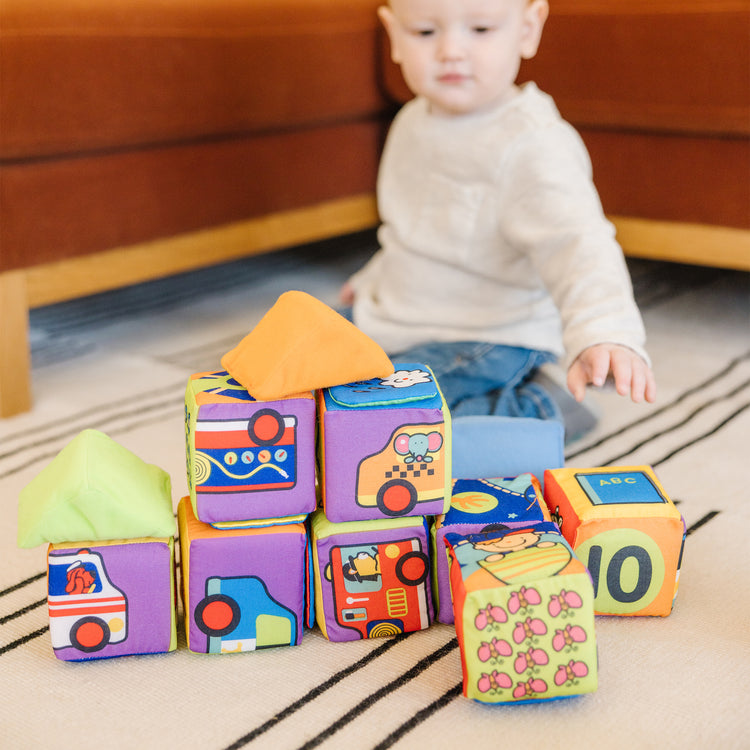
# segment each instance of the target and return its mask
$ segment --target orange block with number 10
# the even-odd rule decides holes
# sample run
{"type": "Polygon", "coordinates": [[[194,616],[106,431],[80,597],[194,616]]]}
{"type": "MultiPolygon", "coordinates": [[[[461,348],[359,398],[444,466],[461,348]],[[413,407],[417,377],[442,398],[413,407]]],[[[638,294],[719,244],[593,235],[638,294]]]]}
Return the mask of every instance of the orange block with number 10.
{"type": "Polygon", "coordinates": [[[640,615],[666,616],[670,614],[677,592],[681,559],[685,536],[685,522],[650,466],[610,467],[586,469],[569,468],[546,470],[545,475],[545,500],[552,516],[559,524],[563,535],[589,570],[593,579],[595,595],[594,605],[596,614],[629,616],[640,615]]]}

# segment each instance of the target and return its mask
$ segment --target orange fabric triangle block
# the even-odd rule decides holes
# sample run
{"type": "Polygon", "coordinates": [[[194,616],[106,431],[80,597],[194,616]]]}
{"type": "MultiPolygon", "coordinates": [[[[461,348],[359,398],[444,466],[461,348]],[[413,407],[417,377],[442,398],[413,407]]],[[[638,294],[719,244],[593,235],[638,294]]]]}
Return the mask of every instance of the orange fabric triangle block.
{"type": "Polygon", "coordinates": [[[394,372],[394,366],[382,348],[337,312],[311,295],[298,291],[290,291],[283,294],[255,327],[235,348],[223,355],[221,365],[258,400],[269,401],[296,393],[379,377],[386,377],[394,372]]]}

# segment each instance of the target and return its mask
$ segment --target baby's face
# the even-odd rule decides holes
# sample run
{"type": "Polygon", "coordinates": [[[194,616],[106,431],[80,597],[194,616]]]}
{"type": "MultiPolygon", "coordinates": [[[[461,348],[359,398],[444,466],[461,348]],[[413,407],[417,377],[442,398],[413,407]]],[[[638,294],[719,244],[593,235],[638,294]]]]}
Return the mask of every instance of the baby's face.
{"type": "Polygon", "coordinates": [[[389,32],[393,59],[400,64],[406,81],[413,92],[428,98],[433,112],[438,114],[455,115],[483,111],[503,102],[515,94],[514,83],[522,58],[534,56],[546,14],[547,0],[391,0],[390,7],[380,8],[380,16],[389,32]]]}

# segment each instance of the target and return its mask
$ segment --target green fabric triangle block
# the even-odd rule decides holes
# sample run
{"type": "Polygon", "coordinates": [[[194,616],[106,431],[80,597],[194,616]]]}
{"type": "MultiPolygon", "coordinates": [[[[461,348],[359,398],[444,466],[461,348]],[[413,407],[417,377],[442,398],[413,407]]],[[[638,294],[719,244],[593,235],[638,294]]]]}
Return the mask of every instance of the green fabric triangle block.
{"type": "Polygon", "coordinates": [[[172,506],[170,477],[165,471],[142,460],[103,433],[95,430],[83,430],[20,492],[18,520],[18,545],[25,549],[48,543],[174,536],[176,527],[172,506]]]}

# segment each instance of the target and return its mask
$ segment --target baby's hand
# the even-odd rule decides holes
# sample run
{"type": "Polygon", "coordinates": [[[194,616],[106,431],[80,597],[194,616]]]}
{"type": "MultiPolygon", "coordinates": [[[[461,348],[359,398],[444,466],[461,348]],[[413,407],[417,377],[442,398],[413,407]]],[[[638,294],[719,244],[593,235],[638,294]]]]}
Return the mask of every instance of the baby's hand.
{"type": "Polygon", "coordinates": [[[348,281],[343,284],[339,293],[339,297],[341,304],[348,307],[352,306],[354,302],[355,294],[353,287],[349,281],[348,281]]]}
{"type": "Polygon", "coordinates": [[[568,388],[578,402],[583,401],[586,385],[590,383],[599,387],[603,386],[609,373],[613,376],[617,392],[621,395],[630,394],[633,401],[637,403],[644,399],[650,403],[655,400],[656,385],[652,371],[644,360],[632,350],[626,347],[612,344],[599,344],[587,348],[578,356],[569,369],[567,377],[568,388]]]}

